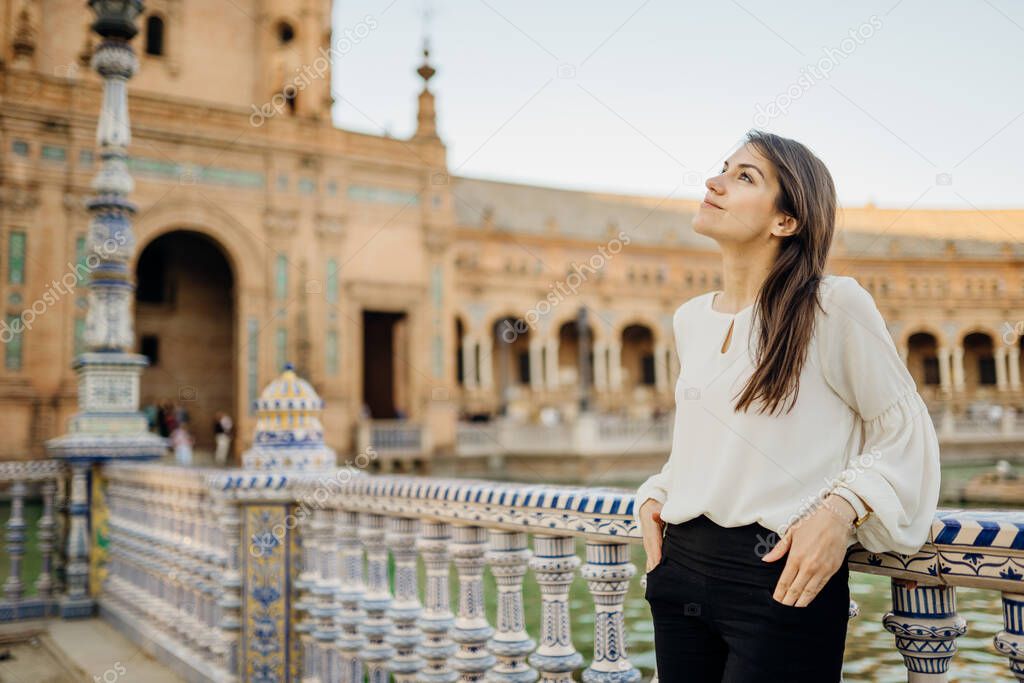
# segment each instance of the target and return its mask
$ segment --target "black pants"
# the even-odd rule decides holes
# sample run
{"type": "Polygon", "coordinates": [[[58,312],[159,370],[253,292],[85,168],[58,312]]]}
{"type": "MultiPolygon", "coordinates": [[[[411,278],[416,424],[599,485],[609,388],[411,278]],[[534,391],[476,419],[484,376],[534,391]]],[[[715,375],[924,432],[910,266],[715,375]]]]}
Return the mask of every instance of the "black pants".
{"type": "Polygon", "coordinates": [[[841,674],[848,620],[849,599],[848,568],[845,561],[807,607],[786,606],[772,596],[789,556],[767,563],[760,559],[779,539],[768,528],[756,523],[740,527],[721,527],[703,515],[680,524],[666,524],[660,563],[647,574],[646,596],[653,618],[659,683],[836,683],[842,680],[841,674]]]}

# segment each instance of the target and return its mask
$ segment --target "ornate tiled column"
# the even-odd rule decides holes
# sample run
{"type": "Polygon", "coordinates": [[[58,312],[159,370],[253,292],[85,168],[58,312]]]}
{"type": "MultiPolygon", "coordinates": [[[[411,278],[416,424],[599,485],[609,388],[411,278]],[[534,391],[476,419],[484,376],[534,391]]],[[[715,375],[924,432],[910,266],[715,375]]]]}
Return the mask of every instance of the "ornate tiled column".
{"type": "Polygon", "coordinates": [[[594,600],[595,611],[594,655],[592,664],[584,671],[582,680],[586,683],[633,683],[640,680],[640,672],[628,661],[626,649],[623,606],[630,579],[636,574],[636,569],[630,560],[630,546],[625,543],[610,543],[588,542],[586,548],[587,563],[583,567],[581,573],[586,580],[594,600]]]}
{"type": "Polygon", "coordinates": [[[339,683],[360,683],[364,680],[361,654],[367,646],[367,640],[361,633],[366,614],[362,607],[362,601],[365,589],[363,577],[363,549],[359,539],[359,512],[343,510],[337,512],[337,526],[336,530],[340,543],[341,584],[338,598],[341,608],[338,620],[340,628],[340,633],[336,641],[336,646],[339,653],[339,683]]]}
{"type": "Polygon", "coordinates": [[[919,674],[938,675],[942,678],[930,678],[921,680],[944,681],[951,660],[957,650],[956,639],[966,633],[967,628],[966,621],[956,613],[956,588],[951,586],[931,585],[919,585],[912,581],[894,578],[891,583],[893,610],[883,617],[883,626],[895,636],[897,649],[901,653],[912,681],[919,674]]]}
{"type": "Polygon", "coordinates": [[[495,657],[487,651],[485,646],[489,638],[494,634],[494,630],[487,622],[484,606],[484,595],[482,578],[488,534],[487,528],[459,524],[454,526],[454,540],[452,551],[459,578],[459,610],[451,636],[460,645],[451,666],[462,675],[459,680],[468,682],[484,680],[485,674],[495,663],[495,657]]]}
{"type": "Polygon", "coordinates": [[[73,361],[78,377],[78,413],[71,418],[66,435],[47,441],[47,448],[53,456],[67,459],[72,468],[71,527],[68,537],[67,594],[61,603],[61,615],[71,618],[92,615],[94,603],[87,586],[91,553],[97,566],[105,562],[105,549],[89,547],[88,494],[93,463],[109,459],[154,459],[166,450],[165,440],[148,432],[147,419],[138,411],[140,375],[147,362],[145,357],[131,352],[135,345],[132,308],[134,292],[130,264],[136,247],[130,219],[137,209],[127,198],[135,187],[127,168],[127,148],[131,140],[126,91],[127,82],[137,70],[137,60],[129,42],[137,32],[134,21],[144,8],[140,0],[121,3],[90,3],[98,18],[91,28],[103,38],[92,56],[92,65],[103,81],[103,97],[97,125],[100,168],[92,183],[95,196],[86,204],[92,215],[89,228],[88,279],[88,308],[84,338],[87,351],[73,361]]]}
{"type": "Polygon", "coordinates": [[[1008,657],[1011,673],[1020,682],[1024,682],[1024,594],[1003,592],[1002,598],[1004,629],[994,636],[993,641],[996,650],[1008,657]]]}
{"type": "Polygon", "coordinates": [[[582,562],[576,554],[574,537],[534,535],[534,553],[528,564],[534,570],[541,592],[541,630],[539,647],[528,658],[529,663],[539,670],[541,680],[547,683],[572,683],[572,673],[583,664],[582,655],[574,649],[571,637],[571,617],[569,603],[569,593],[575,572],[582,562]]]}
{"type": "Polygon", "coordinates": [[[456,654],[458,647],[448,635],[455,622],[450,607],[450,556],[447,548],[451,540],[451,528],[450,523],[424,520],[421,527],[421,534],[416,543],[424,562],[426,573],[425,607],[421,619],[421,629],[425,637],[417,651],[425,660],[425,666],[418,676],[426,683],[456,683],[459,674],[449,667],[449,659],[456,654]]]}
{"type": "Polygon", "coordinates": [[[497,665],[488,672],[488,681],[507,683],[528,683],[537,680],[537,672],[527,664],[527,656],[534,650],[536,643],[526,632],[523,602],[523,581],[532,552],[527,548],[527,536],[525,532],[492,530],[490,534],[490,549],[484,554],[498,585],[496,634],[487,642],[487,647],[497,660],[497,665]]]}
{"type": "Polygon", "coordinates": [[[418,596],[416,536],[419,528],[419,520],[415,518],[399,517],[389,517],[387,521],[386,540],[391,549],[395,564],[394,596],[388,611],[393,627],[387,638],[387,642],[394,647],[395,654],[388,667],[398,683],[418,681],[417,673],[425,666],[422,659],[415,651],[422,640],[422,636],[417,625],[422,609],[418,596]]]}

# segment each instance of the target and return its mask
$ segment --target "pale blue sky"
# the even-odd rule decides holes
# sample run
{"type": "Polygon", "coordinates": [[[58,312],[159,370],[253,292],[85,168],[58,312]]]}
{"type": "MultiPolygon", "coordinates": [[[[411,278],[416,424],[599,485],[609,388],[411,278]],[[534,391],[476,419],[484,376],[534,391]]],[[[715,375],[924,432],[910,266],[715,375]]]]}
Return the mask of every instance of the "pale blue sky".
{"type": "MultiPolygon", "coordinates": [[[[1024,86],[1024,5],[1010,0],[801,1],[784,3],[753,0],[695,3],[666,0],[599,2],[580,0],[432,0],[429,27],[440,133],[449,149],[449,168],[457,174],[562,187],[693,198],[704,195],[703,181],[751,127],[761,127],[806,143],[826,162],[835,179],[841,202],[850,205],[872,200],[883,207],[1024,207],[1024,86]],[[785,113],[758,119],[756,115],[789,91],[795,95],[785,113]],[[832,69],[827,78],[807,70],[822,60],[832,69]],[[953,182],[936,181],[939,174],[950,174],[953,182]]],[[[362,22],[375,26],[334,63],[335,124],[354,130],[408,136],[415,126],[424,0],[379,0],[372,2],[335,2],[335,40],[362,22]]]]}

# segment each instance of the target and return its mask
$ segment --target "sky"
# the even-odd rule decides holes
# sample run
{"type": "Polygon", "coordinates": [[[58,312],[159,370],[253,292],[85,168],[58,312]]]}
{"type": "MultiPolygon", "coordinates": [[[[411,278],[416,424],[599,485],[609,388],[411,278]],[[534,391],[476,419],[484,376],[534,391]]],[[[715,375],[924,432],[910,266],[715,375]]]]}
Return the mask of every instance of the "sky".
{"type": "Polygon", "coordinates": [[[1024,86],[1024,4],[1010,0],[761,1],[681,2],[677,0],[556,0],[377,0],[334,3],[333,119],[340,128],[407,138],[414,130],[424,34],[429,36],[439,133],[446,145],[452,174],[564,188],[683,198],[702,198],[705,178],[716,173],[750,128],[767,130],[806,143],[831,169],[841,204],[901,208],[1024,208],[1024,86]]]}

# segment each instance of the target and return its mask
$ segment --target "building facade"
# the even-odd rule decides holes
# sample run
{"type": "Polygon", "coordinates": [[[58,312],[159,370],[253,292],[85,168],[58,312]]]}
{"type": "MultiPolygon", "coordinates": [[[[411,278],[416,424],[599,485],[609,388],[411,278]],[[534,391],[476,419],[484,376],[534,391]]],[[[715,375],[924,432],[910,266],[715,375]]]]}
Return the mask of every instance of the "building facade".
{"type": "MultiPolygon", "coordinates": [[[[360,28],[332,37],[329,0],[250,0],[231,3],[149,0],[135,44],[142,66],[130,85],[136,245],[136,339],[151,362],[142,383],[142,404],[168,401],[187,409],[199,448],[212,448],[212,416],[221,410],[235,417],[239,454],[256,424],[252,405],[262,387],[290,361],[321,395],[330,447],[352,453],[369,421],[420,425],[424,454],[453,451],[459,418],[500,413],[529,422],[550,407],[570,421],[579,409],[583,381],[594,409],[644,418],[671,407],[678,364],[673,349],[671,315],[681,302],[721,285],[716,244],[690,229],[697,201],[591,193],[452,176],[437,128],[429,55],[423,57],[416,132],[405,139],[340,130],[331,123],[330,59],[360,37],[360,28]]],[[[79,0],[0,1],[0,298],[4,306],[0,376],[0,460],[40,457],[44,440],[61,434],[78,401],[71,359],[80,351],[85,324],[88,215],[83,205],[98,161],[94,140],[102,84],[87,66],[93,48],[87,8],[79,0]]],[[[853,275],[872,292],[926,400],[959,413],[978,401],[1014,406],[1022,400],[1020,334],[1024,325],[1024,248],[1011,237],[1024,229],[1024,211],[889,211],[868,206],[843,208],[829,272],[853,275]]]]}

